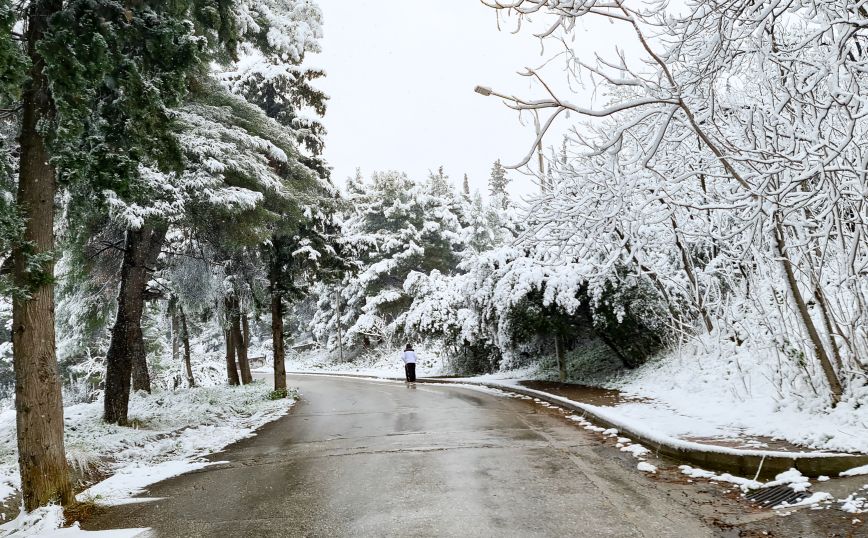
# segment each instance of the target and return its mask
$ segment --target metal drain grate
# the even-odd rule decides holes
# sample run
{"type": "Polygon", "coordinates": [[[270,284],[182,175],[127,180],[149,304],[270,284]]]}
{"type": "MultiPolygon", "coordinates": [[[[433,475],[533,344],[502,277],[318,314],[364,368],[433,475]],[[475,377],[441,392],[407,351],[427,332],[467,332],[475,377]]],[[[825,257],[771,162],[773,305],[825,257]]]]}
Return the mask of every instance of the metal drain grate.
{"type": "Polygon", "coordinates": [[[746,495],[747,499],[768,508],[777,506],[784,503],[793,504],[798,502],[808,497],[810,493],[803,491],[796,491],[787,485],[780,485],[771,487],[759,489],[746,495]]]}

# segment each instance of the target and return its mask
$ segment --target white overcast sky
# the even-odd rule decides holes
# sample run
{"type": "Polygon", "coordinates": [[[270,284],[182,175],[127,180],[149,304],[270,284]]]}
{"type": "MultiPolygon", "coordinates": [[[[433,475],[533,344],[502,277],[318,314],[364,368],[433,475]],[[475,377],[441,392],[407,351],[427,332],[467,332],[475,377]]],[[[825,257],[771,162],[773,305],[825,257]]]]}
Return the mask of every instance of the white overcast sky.
{"type": "MultiPolygon", "coordinates": [[[[442,164],[457,186],[467,172],[472,187],[484,191],[491,166],[498,157],[506,164],[515,163],[524,156],[533,140],[532,126],[521,126],[517,114],[493,97],[483,98],[472,91],[478,83],[509,93],[528,95],[533,91],[529,80],[515,73],[526,66],[537,66],[554,52],[554,48],[541,57],[539,41],[527,32],[511,34],[512,24],[498,30],[495,12],[474,0],[441,0],[435,3],[418,0],[318,0],[324,14],[323,53],[310,56],[306,63],[326,69],[327,77],[318,84],[331,96],[325,121],[328,132],[325,155],[333,169],[333,178],[339,185],[359,167],[367,178],[375,170],[397,169],[419,179],[442,164]]],[[[514,197],[536,190],[530,179],[512,171],[514,197]]],[[[550,144],[559,145],[557,139],[549,138],[550,144]]]]}

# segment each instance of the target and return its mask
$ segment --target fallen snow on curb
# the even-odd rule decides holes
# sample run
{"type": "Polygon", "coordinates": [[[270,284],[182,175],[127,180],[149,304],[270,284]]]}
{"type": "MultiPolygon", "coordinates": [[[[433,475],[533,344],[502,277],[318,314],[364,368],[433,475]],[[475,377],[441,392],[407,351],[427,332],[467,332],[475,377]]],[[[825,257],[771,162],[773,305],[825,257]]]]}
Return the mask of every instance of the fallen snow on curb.
{"type": "MultiPolygon", "coordinates": [[[[104,505],[127,503],[150,484],[209,465],[203,458],[238,440],[252,436],[257,428],[286,414],[295,399],[268,400],[271,387],[265,383],[256,383],[241,387],[210,387],[130,395],[129,420],[138,427],[124,427],[103,423],[102,418],[102,401],[65,407],[65,440],[68,460],[79,471],[99,470],[111,476],[79,494],[76,499],[104,505]]],[[[0,491],[11,494],[19,487],[14,410],[0,413],[0,491]]],[[[38,519],[38,515],[56,520],[51,509],[24,515],[0,527],[0,536],[47,536],[44,525],[52,525],[51,521],[38,519]],[[30,534],[29,528],[38,528],[39,532],[30,534]]],[[[64,534],[73,529],[60,529],[64,534]]]]}
{"type": "MultiPolygon", "coordinates": [[[[692,478],[700,478],[707,479],[713,482],[725,482],[738,485],[744,493],[753,490],[783,485],[787,485],[796,492],[807,492],[811,485],[810,480],[795,469],[778,474],[774,480],[764,483],[726,473],[720,474],[684,465],[679,466],[682,473],[692,478]]],[[[854,493],[843,499],[835,500],[834,496],[827,492],[818,491],[799,501],[791,504],[785,502],[772,507],[776,510],[796,508],[809,506],[815,509],[821,508],[821,504],[828,505],[834,502],[840,503],[839,509],[844,512],[855,514],[860,514],[868,511],[868,497],[860,496],[859,492],[854,493]]],[[[826,480],[816,479],[821,482],[828,481],[828,477],[820,477],[826,480]]],[[[868,490],[868,484],[862,488],[868,490]]]]}
{"type": "Polygon", "coordinates": [[[651,473],[657,473],[657,467],[645,461],[642,461],[637,464],[637,468],[639,471],[651,473]]]}
{"type": "Polygon", "coordinates": [[[683,474],[691,478],[701,478],[716,482],[725,482],[735,484],[741,487],[744,492],[753,489],[757,489],[764,486],[761,482],[754,480],[736,476],[728,473],[718,474],[711,471],[707,471],[699,468],[695,468],[687,465],[680,465],[679,468],[683,474]]]}
{"type": "Polygon", "coordinates": [[[841,472],[839,476],[851,476],[868,475],[868,465],[858,467],[854,468],[841,472]]]}
{"type": "Polygon", "coordinates": [[[145,491],[147,486],[172,477],[203,468],[211,464],[210,462],[199,461],[174,460],[152,465],[131,463],[120,468],[110,477],[98,483],[77,495],[78,501],[92,501],[104,505],[112,505],[146,501],[152,499],[131,498],[145,491]]]}
{"type": "MultiPolygon", "coordinates": [[[[652,428],[653,423],[649,424],[638,418],[620,413],[620,407],[605,407],[580,402],[542,391],[521,386],[516,381],[511,383],[507,382],[488,382],[489,385],[504,390],[520,390],[528,394],[540,396],[565,405],[572,409],[579,409],[597,418],[616,426],[625,432],[630,432],[643,437],[652,442],[684,450],[719,453],[724,454],[775,457],[798,458],[810,457],[814,458],[833,457],[841,456],[841,452],[829,452],[813,451],[791,452],[768,450],[733,448],[727,446],[713,445],[689,441],[667,434],[665,428],[652,428]]],[[[606,428],[586,428],[605,433],[606,428]]],[[[455,380],[459,382],[473,382],[472,378],[455,380]]]]}

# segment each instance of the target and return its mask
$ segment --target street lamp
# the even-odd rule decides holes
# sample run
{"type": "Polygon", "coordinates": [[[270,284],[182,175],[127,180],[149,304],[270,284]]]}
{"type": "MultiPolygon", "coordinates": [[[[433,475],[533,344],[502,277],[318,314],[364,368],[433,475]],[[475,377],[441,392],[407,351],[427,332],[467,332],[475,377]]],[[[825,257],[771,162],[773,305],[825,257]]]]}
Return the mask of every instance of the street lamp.
{"type": "MultiPolygon", "coordinates": [[[[540,136],[540,124],[538,114],[536,110],[534,110],[534,124],[538,141],[537,146],[539,173],[540,187],[542,192],[546,192],[546,183],[544,169],[544,162],[542,146],[542,142],[540,136]]],[[[478,85],[474,87],[474,92],[486,97],[494,95],[503,99],[510,100],[509,97],[494,91],[490,88],[485,86],[478,85]]]]}

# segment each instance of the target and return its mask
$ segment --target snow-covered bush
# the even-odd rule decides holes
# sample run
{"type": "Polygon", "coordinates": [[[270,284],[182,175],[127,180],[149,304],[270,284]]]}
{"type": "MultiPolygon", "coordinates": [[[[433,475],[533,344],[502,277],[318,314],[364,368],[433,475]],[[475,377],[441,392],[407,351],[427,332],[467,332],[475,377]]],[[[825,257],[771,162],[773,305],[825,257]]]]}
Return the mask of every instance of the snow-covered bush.
{"type": "Polygon", "coordinates": [[[657,314],[660,306],[648,289],[651,284],[629,277],[601,281],[601,289],[593,288],[583,264],[557,258],[544,247],[540,249],[525,238],[519,238],[513,246],[497,248],[467,259],[458,269],[463,272],[449,277],[433,271],[430,275],[415,273],[406,280],[405,289],[415,300],[399,321],[409,334],[442,338],[453,350],[465,372],[483,372],[498,368],[516,368],[535,362],[561,344],[566,351],[603,342],[625,366],[635,367],[660,349],[669,337],[668,329],[657,314]]]}

